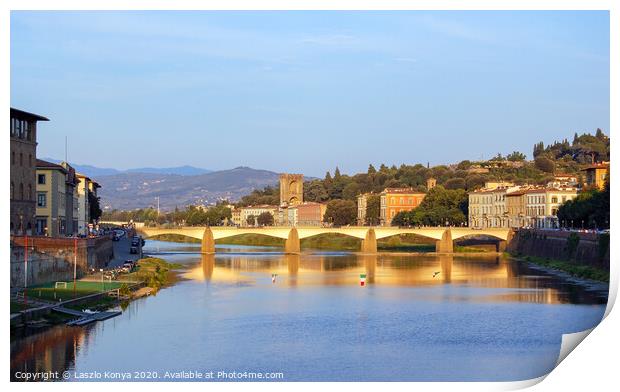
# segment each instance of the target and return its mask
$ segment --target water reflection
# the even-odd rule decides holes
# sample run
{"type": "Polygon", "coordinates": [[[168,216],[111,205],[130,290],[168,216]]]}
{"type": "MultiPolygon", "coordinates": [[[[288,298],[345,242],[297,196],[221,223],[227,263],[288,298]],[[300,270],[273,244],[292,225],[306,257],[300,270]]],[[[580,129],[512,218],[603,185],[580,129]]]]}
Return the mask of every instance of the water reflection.
{"type": "Polygon", "coordinates": [[[555,277],[543,274],[505,258],[494,256],[483,257],[479,255],[475,257],[446,255],[435,256],[401,255],[310,254],[294,255],[272,254],[248,255],[232,254],[200,255],[201,263],[188,271],[186,275],[190,279],[213,282],[256,284],[258,280],[273,274],[278,275],[275,283],[291,287],[325,285],[358,285],[360,274],[366,274],[366,284],[381,286],[410,286],[461,285],[493,289],[511,289],[510,292],[491,293],[485,298],[474,298],[483,301],[507,301],[545,303],[606,303],[605,297],[601,298],[600,293],[590,293],[566,283],[555,277]]]}
{"type": "Polygon", "coordinates": [[[73,365],[77,352],[86,340],[87,328],[60,326],[41,332],[11,340],[11,381],[22,381],[16,378],[16,372],[57,372],[61,373],[69,368],[73,365]]]}

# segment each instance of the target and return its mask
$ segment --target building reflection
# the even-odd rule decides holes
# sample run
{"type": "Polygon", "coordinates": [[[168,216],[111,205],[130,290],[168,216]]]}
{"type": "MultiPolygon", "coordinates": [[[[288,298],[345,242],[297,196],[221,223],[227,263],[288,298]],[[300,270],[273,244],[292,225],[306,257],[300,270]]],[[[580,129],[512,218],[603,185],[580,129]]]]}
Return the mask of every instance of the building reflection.
{"type": "Polygon", "coordinates": [[[290,287],[328,285],[359,285],[360,274],[366,274],[366,285],[401,286],[422,286],[451,284],[470,285],[487,288],[508,289],[517,289],[509,294],[488,295],[496,301],[512,301],[546,303],[558,303],[576,300],[565,293],[559,292],[556,279],[546,279],[538,274],[533,274],[522,265],[499,256],[438,255],[382,254],[370,255],[313,253],[297,255],[269,254],[202,254],[199,268],[186,274],[191,279],[219,282],[255,282],[263,274],[270,276],[277,273],[276,283],[290,287]],[[537,279],[530,275],[538,275],[537,279]]]}
{"type": "Polygon", "coordinates": [[[85,344],[89,328],[75,327],[58,326],[45,331],[28,336],[11,340],[11,358],[10,362],[11,372],[11,381],[24,381],[15,377],[17,372],[59,372],[59,374],[73,367],[78,350],[85,344]]]}

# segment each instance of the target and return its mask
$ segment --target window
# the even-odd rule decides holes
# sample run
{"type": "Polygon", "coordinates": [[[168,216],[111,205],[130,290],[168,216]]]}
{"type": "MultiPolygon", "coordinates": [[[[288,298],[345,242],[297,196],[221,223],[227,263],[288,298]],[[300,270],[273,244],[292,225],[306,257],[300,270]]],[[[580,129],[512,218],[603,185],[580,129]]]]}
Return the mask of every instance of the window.
{"type": "Polygon", "coordinates": [[[20,121],[16,119],[15,122],[15,129],[14,136],[19,137],[21,138],[22,136],[21,125],[21,121],[20,121]]]}
{"type": "Polygon", "coordinates": [[[44,174],[39,174],[38,177],[38,184],[44,185],[45,183],[46,185],[46,175],[44,174]]]}
{"type": "Polygon", "coordinates": [[[554,203],[558,203],[558,200],[557,196],[553,196],[551,199],[551,202],[554,203]]]}
{"type": "Polygon", "coordinates": [[[23,122],[24,135],[24,139],[29,140],[31,140],[31,130],[30,123],[26,121],[23,122]]]}
{"type": "Polygon", "coordinates": [[[29,154],[29,165],[31,168],[33,164],[32,159],[32,154],[29,154]]]}
{"type": "Polygon", "coordinates": [[[44,193],[38,193],[37,198],[37,206],[40,207],[46,207],[46,194],[44,193]]]}
{"type": "Polygon", "coordinates": [[[36,221],[36,231],[37,235],[47,235],[47,219],[45,218],[37,218],[36,221]]]}
{"type": "Polygon", "coordinates": [[[15,189],[14,189],[15,187],[13,182],[11,182],[10,185],[10,195],[11,199],[14,199],[15,195],[14,196],[15,189]]]}
{"type": "Polygon", "coordinates": [[[20,183],[19,190],[20,201],[21,200],[25,199],[24,198],[24,188],[23,183],[20,183]]]}
{"type": "Polygon", "coordinates": [[[20,152],[19,157],[19,165],[22,166],[23,166],[23,153],[20,152]]]}
{"type": "Polygon", "coordinates": [[[16,162],[16,156],[14,151],[12,151],[11,156],[11,163],[14,165],[16,162]]]}
{"type": "Polygon", "coordinates": [[[28,200],[33,200],[32,195],[32,186],[30,183],[28,186],[28,200]]]}

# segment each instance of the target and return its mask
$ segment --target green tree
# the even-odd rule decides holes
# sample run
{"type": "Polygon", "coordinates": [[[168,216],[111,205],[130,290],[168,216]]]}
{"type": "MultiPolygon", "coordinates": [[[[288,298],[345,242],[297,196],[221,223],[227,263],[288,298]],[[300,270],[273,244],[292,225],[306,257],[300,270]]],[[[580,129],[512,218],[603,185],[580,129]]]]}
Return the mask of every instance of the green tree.
{"type": "Polygon", "coordinates": [[[419,225],[430,226],[442,226],[446,224],[458,226],[467,222],[468,195],[463,189],[447,190],[441,186],[437,186],[428,192],[422,203],[414,210],[398,213],[392,220],[392,225],[397,226],[415,226],[419,225]]]}
{"type": "Polygon", "coordinates": [[[249,215],[246,219],[246,223],[250,226],[254,226],[256,223],[256,217],[253,215],[249,215]]]}
{"type": "Polygon", "coordinates": [[[515,162],[520,161],[525,161],[526,157],[525,154],[522,153],[517,151],[514,151],[505,158],[509,161],[511,161],[515,162]]]}
{"type": "Polygon", "coordinates": [[[312,180],[314,181],[304,183],[304,200],[314,202],[322,202],[328,199],[329,196],[322,181],[320,180],[312,180]]]}
{"type": "Polygon", "coordinates": [[[367,197],[366,212],[366,224],[374,226],[380,224],[380,195],[371,195],[367,197]]]}
{"type": "Polygon", "coordinates": [[[444,183],[444,187],[447,189],[465,189],[466,187],[466,183],[465,179],[461,178],[451,178],[444,183]]]}
{"type": "Polygon", "coordinates": [[[540,170],[547,173],[553,173],[555,170],[555,165],[554,161],[546,157],[540,156],[535,159],[535,167],[540,170]]]}
{"type": "Polygon", "coordinates": [[[263,226],[272,226],[274,223],[274,218],[272,214],[266,211],[258,215],[257,220],[258,225],[263,226]]]}
{"type": "Polygon", "coordinates": [[[357,208],[355,202],[348,200],[333,200],[327,203],[326,211],[324,217],[324,222],[331,223],[337,226],[350,225],[355,223],[357,216],[357,208]]]}
{"type": "Polygon", "coordinates": [[[360,185],[355,182],[349,182],[343,189],[342,193],[342,197],[345,199],[351,200],[355,200],[360,192],[360,185]]]}
{"type": "Polygon", "coordinates": [[[88,191],[89,214],[90,218],[90,222],[92,222],[96,221],[101,217],[102,213],[102,211],[100,207],[100,198],[95,196],[92,192],[88,191]]]}

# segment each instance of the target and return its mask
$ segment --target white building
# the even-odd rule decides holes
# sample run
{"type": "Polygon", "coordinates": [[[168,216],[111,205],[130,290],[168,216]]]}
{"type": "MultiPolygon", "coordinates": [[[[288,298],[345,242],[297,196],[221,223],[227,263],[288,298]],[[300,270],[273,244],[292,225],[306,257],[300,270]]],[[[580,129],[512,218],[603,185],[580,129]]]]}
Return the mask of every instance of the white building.
{"type": "Polygon", "coordinates": [[[266,212],[270,213],[274,218],[274,222],[277,222],[278,212],[278,207],[270,205],[260,205],[254,206],[241,207],[239,216],[240,222],[240,226],[255,226],[258,224],[256,218],[263,213],[266,212]],[[254,217],[254,224],[248,223],[250,217],[254,217]]]}

